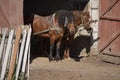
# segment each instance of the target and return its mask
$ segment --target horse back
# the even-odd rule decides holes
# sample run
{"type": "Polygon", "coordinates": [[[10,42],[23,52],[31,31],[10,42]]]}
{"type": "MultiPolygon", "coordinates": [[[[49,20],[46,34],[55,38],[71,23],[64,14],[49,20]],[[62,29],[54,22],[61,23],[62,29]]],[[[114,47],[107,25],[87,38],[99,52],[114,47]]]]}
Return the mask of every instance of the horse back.
{"type": "Polygon", "coordinates": [[[47,29],[51,26],[49,22],[47,21],[46,17],[42,17],[42,16],[35,15],[33,21],[33,32],[39,32],[47,29]]]}

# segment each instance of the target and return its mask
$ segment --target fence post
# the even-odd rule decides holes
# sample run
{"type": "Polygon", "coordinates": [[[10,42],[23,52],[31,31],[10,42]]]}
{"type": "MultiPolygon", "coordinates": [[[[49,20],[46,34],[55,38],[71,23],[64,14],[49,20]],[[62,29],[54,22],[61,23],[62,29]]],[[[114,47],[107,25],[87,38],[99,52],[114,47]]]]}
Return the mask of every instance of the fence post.
{"type": "Polygon", "coordinates": [[[19,26],[16,32],[16,36],[14,48],[13,54],[11,60],[12,58],[12,61],[10,65],[8,76],[7,80],[11,80],[12,78],[12,77],[14,70],[15,66],[15,62],[18,50],[19,46],[19,43],[21,35],[22,28],[20,27],[19,26]]]}
{"type": "Polygon", "coordinates": [[[14,30],[11,30],[9,36],[8,40],[7,47],[4,60],[2,67],[1,74],[1,79],[0,80],[4,80],[6,71],[7,64],[8,60],[8,56],[11,54],[9,53],[12,45],[13,36],[14,34],[14,30]]]}
{"type": "Polygon", "coordinates": [[[0,49],[0,61],[1,63],[1,59],[3,51],[4,46],[5,38],[7,32],[5,28],[5,32],[4,30],[3,35],[1,42],[0,49]]]}
{"type": "Polygon", "coordinates": [[[27,30],[26,29],[24,30],[23,31],[22,35],[23,33],[23,37],[20,50],[19,56],[18,63],[16,70],[16,76],[15,80],[19,80],[18,79],[19,74],[22,61],[23,54],[25,46],[26,38],[27,34],[27,30]]]}
{"type": "Polygon", "coordinates": [[[27,61],[29,48],[30,44],[30,41],[31,31],[32,33],[31,26],[28,31],[27,39],[25,49],[23,60],[22,70],[21,75],[21,79],[19,80],[24,80],[25,74],[25,68],[27,61]]]}

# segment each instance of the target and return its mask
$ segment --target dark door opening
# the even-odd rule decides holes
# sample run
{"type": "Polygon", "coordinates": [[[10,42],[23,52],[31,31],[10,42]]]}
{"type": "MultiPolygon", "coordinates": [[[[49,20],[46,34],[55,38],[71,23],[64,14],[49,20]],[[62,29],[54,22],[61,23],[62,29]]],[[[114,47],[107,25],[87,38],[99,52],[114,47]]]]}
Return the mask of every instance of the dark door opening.
{"type": "Polygon", "coordinates": [[[33,14],[37,14],[42,16],[46,16],[51,14],[55,12],[57,10],[80,10],[80,11],[84,10],[85,7],[89,0],[24,0],[24,12],[23,10],[24,14],[24,24],[28,24],[30,22],[26,20],[28,20],[28,17],[29,19],[32,15],[33,14]]]}
{"type": "MultiPolygon", "coordinates": [[[[83,11],[85,7],[89,0],[24,0],[24,24],[29,24],[31,23],[33,18],[33,14],[37,14],[41,16],[47,16],[54,13],[56,10],[78,10],[83,11]]],[[[49,40],[48,39],[44,39],[37,36],[32,36],[31,39],[31,53],[33,60],[35,57],[42,56],[46,56],[44,53],[43,48],[45,47],[46,49],[45,45],[47,44],[47,45],[49,44],[49,40]]],[[[47,49],[49,49],[48,46],[47,49]]]]}

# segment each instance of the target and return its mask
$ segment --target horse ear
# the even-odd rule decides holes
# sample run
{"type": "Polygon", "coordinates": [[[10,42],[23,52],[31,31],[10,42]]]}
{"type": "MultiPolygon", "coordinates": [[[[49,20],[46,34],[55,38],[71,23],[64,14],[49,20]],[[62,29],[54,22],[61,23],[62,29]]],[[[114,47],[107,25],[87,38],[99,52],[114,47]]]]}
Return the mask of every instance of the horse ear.
{"type": "Polygon", "coordinates": [[[51,22],[53,22],[53,25],[56,25],[56,17],[55,19],[56,15],[55,12],[52,16],[51,22]]]}
{"type": "Polygon", "coordinates": [[[76,11],[73,11],[74,16],[76,13],[76,11]]]}
{"type": "Polygon", "coordinates": [[[68,18],[66,16],[65,19],[64,27],[66,27],[68,23],[68,18]]]}

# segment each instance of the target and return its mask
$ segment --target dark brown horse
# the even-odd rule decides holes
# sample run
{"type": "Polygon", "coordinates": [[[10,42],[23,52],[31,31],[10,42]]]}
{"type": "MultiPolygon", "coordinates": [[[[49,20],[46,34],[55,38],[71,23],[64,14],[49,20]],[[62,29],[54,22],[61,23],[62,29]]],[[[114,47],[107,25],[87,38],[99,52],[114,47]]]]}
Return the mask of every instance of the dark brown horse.
{"type": "Polygon", "coordinates": [[[82,26],[80,26],[81,24],[85,26],[84,27],[85,29],[89,29],[90,27],[90,23],[94,20],[90,20],[91,18],[91,17],[88,11],[82,11],[84,12],[80,11],[73,11],[75,21],[74,19],[74,22],[75,26],[79,28],[80,27],[82,26]]]}
{"type": "Polygon", "coordinates": [[[55,59],[58,60],[60,59],[60,47],[61,41],[63,37],[64,32],[67,28],[68,29],[70,34],[73,34],[75,31],[74,22],[74,18],[73,13],[72,13],[69,11],[63,10],[59,10],[61,11],[57,11],[52,15],[45,17],[40,16],[36,15],[34,15],[33,24],[33,35],[38,35],[43,37],[47,37],[50,38],[50,48],[49,61],[53,60],[53,50],[56,42],[56,55],[55,59]]]}
{"type": "MultiPolygon", "coordinates": [[[[89,32],[91,30],[90,23],[95,22],[97,21],[95,20],[91,20],[91,19],[90,15],[88,11],[84,11],[84,12],[76,10],[77,11],[72,11],[72,12],[74,16],[74,24],[76,29],[76,33],[77,32],[80,30],[78,29],[82,27],[89,32]]],[[[64,52],[64,58],[68,58],[69,56],[69,43],[72,41],[73,37],[71,36],[69,36],[68,32],[64,34],[64,41],[66,46],[64,52]]],[[[75,35],[74,36],[75,38],[75,35]]]]}

